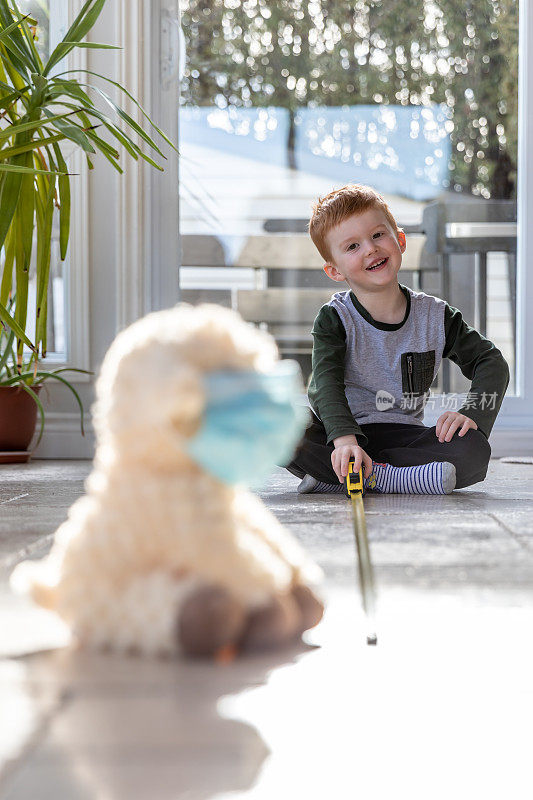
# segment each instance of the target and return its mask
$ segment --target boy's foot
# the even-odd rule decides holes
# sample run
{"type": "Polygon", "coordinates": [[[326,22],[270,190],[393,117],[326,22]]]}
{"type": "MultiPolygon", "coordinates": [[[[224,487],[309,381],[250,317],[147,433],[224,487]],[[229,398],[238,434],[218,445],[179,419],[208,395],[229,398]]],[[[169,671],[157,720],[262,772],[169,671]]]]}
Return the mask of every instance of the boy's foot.
{"type": "Polygon", "coordinates": [[[365,481],[365,489],[379,493],[424,494],[433,495],[448,494],[452,492],[456,484],[456,470],[454,465],[448,462],[432,462],[423,465],[410,467],[395,467],[389,464],[373,462],[372,471],[365,481]]]}
{"type": "Polygon", "coordinates": [[[300,483],[297,488],[297,492],[301,494],[312,493],[347,493],[343,484],[339,483],[335,484],[331,484],[319,481],[307,473],[300,483]]]}

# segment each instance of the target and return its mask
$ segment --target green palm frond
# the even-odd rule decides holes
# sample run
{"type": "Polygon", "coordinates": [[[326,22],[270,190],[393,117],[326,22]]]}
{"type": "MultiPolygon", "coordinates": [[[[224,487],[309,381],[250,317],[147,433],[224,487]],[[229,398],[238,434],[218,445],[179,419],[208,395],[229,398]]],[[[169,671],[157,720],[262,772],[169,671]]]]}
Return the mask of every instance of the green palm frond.
{"type": "Polygon", "coordinates": [[[117,82],[89,70],[70,70],[54,75],[54,69],[74,48],[119,49],[116,45],[83,41],[100,16],[106,0],[87,0],[64,37],[44,64],[35,44],[33,27],[38,22],[20,12],[16,0],[0,0],[0,248],[4,254],[0,285],[0,386],[20,385],[36,401],[41,421],[40,439],[44,429],[45,413],[36,391],[31,388],[51,379],[63,384],[72,392],[80,411],[83,435],[83,407],[80,397],[70,382],[59,373],[64,371],[87,372],[70,368],[48,371],[39,368],[40,361],[46,357],[47,307],[50,279],[52,231],[55,208],[59,209],[60,258],[66,259],[70,230],[72,172],[67,169],[66,146],[71,151],[72,143],[83,151],[91,170],[95,159],[100,156],[122,174],[121,158],[141,159],[158,170],[163,170],[157,160],[167,158],[157,141],[164,142],[177,153],[177,147],[150,118],[131,94],[117,82]],[[100,87],[90,82],[96,78],[115,87],[138,108],[152,135],[100,87]],[[36,323],[34,334],[26,330],[28,314],[30,262],[36,265],[36,323]],[[102,100],[108,113],[101,110],[102,100]]]}
{"type": "Polygon", "coordinates": [[[35,21],[21,13],[15,0],[0,0],[0,248],[6,247],[6,267],[14,271],[2,276],[0,303],[0,321],[16,333],[18,361],[29,339],[25,330],[28,272],[32,249],[31,238],[36,231],[37,293],[37,319],[32,358],[44,357],[46,350],[46,317],[53,215],[55,205],[59,205],[60,250],[62,259],[66,258],[70,229],[71,195],[70,181],[72,177],[67,168],[64,147],[73,143],[85,152],[89,167],[93,167],[93,157],[101,156],[122,174],[121,155],[142,160],[159,170],[163,169],[156,159],[167,158],[158,143],[125,109],[98,86],[89,82],[93,76],[113,85],[138,108],[156,136],[177,151],[176,147],[149,117],[132,95],[120,84],[89,70],[53,73],[54,69],[75,47],[117,49],[114,44],[100,44],[82,41],[100,16],[106,0],[87,0],[61,42],[54,49],[44,65],[36,49],[31,28],[35,21]],[[9,314],[5,306],[13,272],[17,288],[17,300],[14,313],[9,314]],[[97,98],[107,104],[108,114],[95,105],[97,98]],[[106,140],[100,135],[99,128],[109,135],[106,140]],[[77,76],[83,72],[83,83],[77,76]]]}

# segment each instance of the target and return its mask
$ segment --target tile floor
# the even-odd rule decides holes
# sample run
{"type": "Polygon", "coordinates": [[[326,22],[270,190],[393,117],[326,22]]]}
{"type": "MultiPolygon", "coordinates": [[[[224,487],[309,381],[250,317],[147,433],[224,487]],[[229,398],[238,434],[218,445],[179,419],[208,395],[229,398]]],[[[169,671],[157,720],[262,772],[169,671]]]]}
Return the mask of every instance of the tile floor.
{"type": "Polygon", "coordinates": [[[10,594],[5,578],[20,557],[45,554],[54,530],[82,489],[90,463],[36,461],[29,465],[1,467],[0,504],[0,800],[199,800],[324,798],[378,800],[493,800],[532,800],[533,791],[533,466],[492,462],[486,482],[445,497],[368,496],[364,501],[379,592],[378,647],[368,648],[355,580],[354,546],[347,501],[338,496],[297,496],[295,479],[279,470],[261,496],[325,569],[326,618],[302,646],[275,655],[249,658],[227,665],[146,660],[77,652],[65,647],[65,631],[55,619],[10,594]]]}

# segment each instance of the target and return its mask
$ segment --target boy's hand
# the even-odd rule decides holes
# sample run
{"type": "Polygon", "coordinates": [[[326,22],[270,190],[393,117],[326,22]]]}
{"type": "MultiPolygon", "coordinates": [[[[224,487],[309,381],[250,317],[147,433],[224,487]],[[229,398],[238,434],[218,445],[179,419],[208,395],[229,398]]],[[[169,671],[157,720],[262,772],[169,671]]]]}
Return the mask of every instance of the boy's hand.
{"type": "Polygon", "coordinates": [[[441,443],[445,441],[450,442],[456,432],[460,427],[459,437],[463,437],[470,428],[477,430],[478,426],[472,419],[458,412],[446,412],[439,417],[436,426],[436,435],[441,443]]]}
{"type": "Polygon", "coordinates": [[[363,464],[365,478],[372,472],[372,460],[364,450],[357,444],[357,438],[353,435],[347,436],[339,437],[334,440],[335,448],[331,455],[331,460],[333,468],[341,484],[348,473],[348,467],[350,458],[354,457],[355,461],[353,469],[354,473],[358,471],[363,464]]]}

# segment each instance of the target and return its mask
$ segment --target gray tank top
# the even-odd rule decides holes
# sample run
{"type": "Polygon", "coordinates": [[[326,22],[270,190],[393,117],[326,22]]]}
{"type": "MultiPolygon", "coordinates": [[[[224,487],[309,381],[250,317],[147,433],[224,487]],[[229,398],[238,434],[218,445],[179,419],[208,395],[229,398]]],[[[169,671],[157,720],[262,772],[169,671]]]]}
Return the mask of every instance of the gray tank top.
{"type": "Polygon", "coordinates": [[[328,304],[336,310],[346,330],[345,383],[346,396],[352,414],[359,424],[380,423],[402,423],[423,425],[424,407],[430,387],[439,370],[445,343],[444,315],[446,303],[440,299],[421,292],[415,292],[407,287],[410,297],[410,312],[402,326],[394,330],[381,330],[365,319],[355,306],[348,291],[336,293],[328,304]]]}

